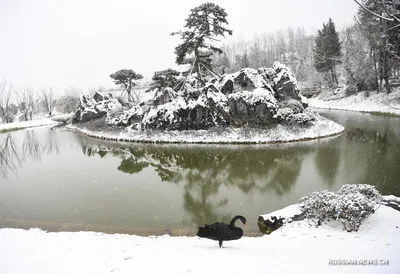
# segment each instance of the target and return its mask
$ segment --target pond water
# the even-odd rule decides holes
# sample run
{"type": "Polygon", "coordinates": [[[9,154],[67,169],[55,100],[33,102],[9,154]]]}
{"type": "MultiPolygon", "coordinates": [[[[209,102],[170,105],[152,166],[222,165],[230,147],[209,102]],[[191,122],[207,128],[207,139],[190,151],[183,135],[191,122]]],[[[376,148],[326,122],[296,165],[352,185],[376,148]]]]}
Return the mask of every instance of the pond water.
{"type": "Polygon", "coordinates": [[[400,119],[359,113],[321,110],[320,114],[345,125],[346,131],[339,136],[312,141],[270,145],[203,145],[119,143],[89,138],[80,133],[58,128],[43,127],[13,132],[0,135],[0,227],[27,228],[37,227],[50,231],[79,231],[83,230],[144,235],[156,235],[168,233],[172,235],[195,235],[198,226],[217,221],[229,222],[232,217],[238,214],[245,216],[249,222],[244,235],[259,235],[257,224],[258,216],[297,202],[304,195],[324,189],[335,190],[348,183],[366,183],[375,185],[384,194],[400,195],[400,119]]]}

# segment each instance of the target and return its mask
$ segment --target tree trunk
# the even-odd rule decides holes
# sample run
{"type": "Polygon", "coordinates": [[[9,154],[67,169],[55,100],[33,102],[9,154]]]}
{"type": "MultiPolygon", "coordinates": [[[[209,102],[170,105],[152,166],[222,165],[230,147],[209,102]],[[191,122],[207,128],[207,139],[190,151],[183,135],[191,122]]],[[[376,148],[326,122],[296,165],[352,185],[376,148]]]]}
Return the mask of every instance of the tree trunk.
{"type": "Polygon", "coordinates": [[[382,59],[380,59],[379,63],[378,61],[379,71],[379,88],[382,92],[383,88],[383,70],[382,59]]]}
{"type": "Polygon", "coordinates": [[[385,58],[384,71],[384,77],[386,85],[387,94],[389,94],[391,92],[389,80],[390,75],[390,71],[389,60],[387,56],[387,54],[385,54],[385,58]]]}
{"type": "Polygon", "coordinates": [[[331,83],[330,84],[332,92],[334,89],[334,84],[335,80],[334,77],[334,73],[332,69],[331,68],[330,75],[330,81],[331,83]]]}
{"type": "Polygon", "coordinates": [[[338,81],[336,73],[336,66],[334,60],[333,63],[332,70],[334,82],[337,84],[335,85],[338,85],[338,81]]]}
{"type": "Polygon", "coordinates": [[[128,78],[129,83],[128,84],[127,92],[128,96],[128,101],[130,102],[134,101],[132,99],[131,91],[132,87],[132,83],[131,81],[133,80],[129,79],[128,78]]]}
{"type": "Polygon", "coordinates": [[[388,95],[391,91],[389,80],[389,76],[385,76],[385,81],[387,93],[388,95]]]}
{"type": "Polygon", "coordinates": [[[380,91],[380,90],[378,78],[378,66],[377,62],[376,55],[375,51],[373,51],[373,59],[374,65],[375,79],[377,91],[378,94],[380,91]]]}
{"type": "Polygon", "coordinates": [[[205,82],[202,75],[200,65],[201,64],[197,63],[198,68],[198,72],[200,83],[202,87],[205,85],[205,82]]]}

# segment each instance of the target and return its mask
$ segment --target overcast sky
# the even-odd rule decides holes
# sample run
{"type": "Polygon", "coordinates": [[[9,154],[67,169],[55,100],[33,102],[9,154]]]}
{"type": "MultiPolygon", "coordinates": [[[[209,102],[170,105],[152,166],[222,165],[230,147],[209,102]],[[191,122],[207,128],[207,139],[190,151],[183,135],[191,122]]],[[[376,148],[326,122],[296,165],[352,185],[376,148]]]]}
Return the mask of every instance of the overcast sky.
{"type": "MultiPolygon", "coordinates": [[[[86,90],[92,87],[105,86],[110,88],[113,84],[108,75],[122,68],[130,68],[148,77],[155,71],[174,66],[174,48],[179,42],[179,36],[170,37],[169,33],[181,29],[190,9],[207,1],[187,0],[110,0],[106,1],[96,0],[0,0],[0,80],[4,79],[17,86],[32,85],[36,88],[51,86],[60,92],[66,87],[75,86],[86,90]]],[[[250,40],[256,33],[270,32],[290,26],[294,27],[303,26],[309,34],[319,29],[330,16],[338,27],[352,21],[357,9],[356,3],[351,0],[222,0],[216,2],[225,9],[228,15],[229,28],[233,30],[233,35],[229,39],[235,41],[241,36],[250,40]]]]}

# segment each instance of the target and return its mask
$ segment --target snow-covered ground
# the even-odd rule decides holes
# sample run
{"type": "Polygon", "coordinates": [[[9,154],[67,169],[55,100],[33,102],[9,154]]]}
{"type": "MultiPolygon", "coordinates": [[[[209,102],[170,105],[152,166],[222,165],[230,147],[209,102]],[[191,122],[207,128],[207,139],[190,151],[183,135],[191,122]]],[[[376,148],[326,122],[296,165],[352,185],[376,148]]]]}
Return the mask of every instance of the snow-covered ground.
{"type": "Polygon", "coordinates": [[[6,130],[16,128],[25,128],[41,126],[56,125],[60,123],[49,118],[43,118],[41,119],[34,120],[28,121],[18,122],[10,123],[0,124],[0,130],[6,130]]]}
{"type": "Polygon", "coordinates": [[[113,132],[98,130],[91,130],[81,126],[68,125],[67,128],[80,131],[89,136],[103,139],[121,141],[156,142],[198,143],[267,143],[297,141],[313,139],[335,135],[345,131],[342,126],[321,116],[320,120],[316,121],[314,126],[307,128],[300,128],[292,126],[285,126],[279,125],[275,128],[266,130],[261,129],[241,128],[235,128],[220,130],[197,130],[175,131],[141,131],[128,129],[117,132],[113,132]]]}
{"type": "Polygon", "coordinates": [[[323,95],[313,98],[309,99],[309,103],[310,107],[335,109],[344,110],[364,112],[375,112],[388,113],[395,114],[400,116],[400,90],[399,88],[388,94],[382,92],[378,94],[375,92],[371,92],[369,97],[365,98],[363,93],[361,92],[351,96],[333,100],[324,100],[323,95]]]}
{"type": "MultiPolygon", "coordinates": [[[[133,235],[107,234],[88,232],[65,232],[49,233],[36,229],[27,230],[0,228],[0,272],[9,274],[26,273],[32,274],[61,273],[85,274],[94,273],[161,273],[165,274],[194,273],[291,273],[336,273],[400,273],[400,212],[382,205],[375,213],[365,221],[358,232],[345,232],[339,223],[324,224],[317,229],[304,220],[287,224],[271,234],[260,237],[244,237],[238,241],[224,242],[223,249],[219,248],[217,242],[196,237],[172,237],[168,236],[150,237],[142,237],[133,235]]],[[[283,211],[293,211],[293,207],[283,211]]]]}
{"type": "Polygon", "coordinates": [[[70,114],[61,114],[55,115],[50,118],[42,118],[35,119],[28,121],[23,121],[19,122],[7,123],[0,124],[0,130],[8,130],[17,128],[21,129],[22,128],[28,128],[32,127],[45,126],[56,125],[66,121],[70,119],[73,115],[73,113],[68,113],[70,114]]]}

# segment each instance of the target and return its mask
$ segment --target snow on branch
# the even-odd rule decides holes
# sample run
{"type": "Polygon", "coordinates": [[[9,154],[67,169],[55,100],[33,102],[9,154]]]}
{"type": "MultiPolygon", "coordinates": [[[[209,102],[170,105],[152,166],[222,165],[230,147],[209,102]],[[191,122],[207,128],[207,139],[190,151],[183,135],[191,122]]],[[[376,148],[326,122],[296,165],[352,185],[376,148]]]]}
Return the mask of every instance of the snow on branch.
{"type": "Polygon", "coordinates": [[[400,23],[400,19],[398,18],[387,10],[386,6],[382,3],[381,3],[383,8],[385,11],[390,17],[385,17],[374,12],[369,9],[362,4],[357,0],[354,0],[359,6],[369,13],[381,19],[388,21],[396,21],[400,23]]]}

